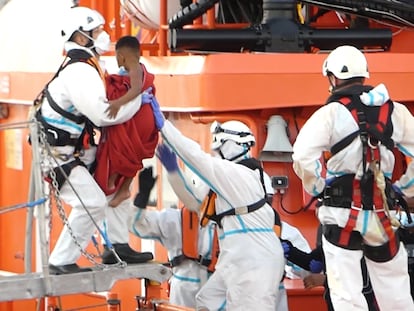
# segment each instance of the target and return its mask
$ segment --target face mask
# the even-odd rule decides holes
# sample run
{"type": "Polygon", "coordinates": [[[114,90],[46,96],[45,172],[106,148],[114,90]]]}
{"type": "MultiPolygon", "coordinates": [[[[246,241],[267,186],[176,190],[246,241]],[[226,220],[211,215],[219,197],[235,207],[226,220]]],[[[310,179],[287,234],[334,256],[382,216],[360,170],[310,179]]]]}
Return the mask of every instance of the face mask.
{"type": "Polygon", "coordinates": [[[96,51],[99,55],[101,55],[109,51],[111,42],[109,34],[105,31],[102,31],[97,37],[94,41],[94,47],[96,51]]]}
{"type": "Polygon", "coordinates": [[[128,75],[128,73],[126,69],[122,66],[119,68],[118,74],[121,75],[128,75]]]}
{"type": "Polygon", "coordinates": [[[240,157],[246,154],[247,154],[248,150],[243,146],[238,144],[232,140],[228,140],[224,142],[220,148],[220,151],[222,158],[232,161],[237,160],[235,159],[240,160],[240,157]]]}

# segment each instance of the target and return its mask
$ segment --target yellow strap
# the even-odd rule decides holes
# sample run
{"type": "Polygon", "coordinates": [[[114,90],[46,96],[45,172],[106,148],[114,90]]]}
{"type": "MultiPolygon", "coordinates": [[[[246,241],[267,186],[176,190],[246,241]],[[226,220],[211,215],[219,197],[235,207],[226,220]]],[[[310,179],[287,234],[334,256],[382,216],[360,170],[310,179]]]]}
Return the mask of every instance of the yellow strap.
{"type": "Polygon", "coordinates": [[[274,224],[273,229],[276,235],[280,238],[281,236],[281,226],[279,225],[275,225],[274,224]]]}
{"type": "Polygon", "coordinates": [[[105,89],[106,87],[106,82],[105,80],[106,72],[103,71],[101,67],[97,58],[96,57],[92,57],[88,59],[87,62],[88,63],[97,69],[98,72],[101,78],[104,83],[105,89]]]}
{"type": "Polygon", "coordinates": [[[214,191],[210,191],[203,201],[200,208],[200,224],[202,227],[206,226],[211,216],[215,215],[215,202],[217,195],[214,191]]]}

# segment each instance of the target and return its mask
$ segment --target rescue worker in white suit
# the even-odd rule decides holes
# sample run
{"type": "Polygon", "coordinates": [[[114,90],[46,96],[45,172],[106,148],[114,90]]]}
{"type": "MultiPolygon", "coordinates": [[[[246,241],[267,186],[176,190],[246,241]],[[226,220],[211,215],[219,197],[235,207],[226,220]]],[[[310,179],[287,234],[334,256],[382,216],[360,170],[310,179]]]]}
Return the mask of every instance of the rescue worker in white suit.
{"type": "MultiPolygon", "coordinates": [[[[108,106],[105,89],[103,73],[96,56],[108,50],[110,42],[108,34],[103,30],[104,20],[100,13],[85,7],[74,7],[66,15],[67,19],[62,31],[67,59],[62,65],[58,72],[46,86],[40,98],[41,105],[35,117],[43,124],[48,141],[61,169],[55,169],[60,189],[60,198],[72,207],[68,220],[61,233],[49,258],[49,269],[51,274],[59,274],[89,271],[89,268],[80,268],[76,263],[81,254],[80,248],[85,249],[89,242],[96,228],[93,223],[100,225],[104,219],[106,210],[108,206],[106,197],[95,181],[88,169],[95,160],[96,146],[93,140],[94,126],[107,126],[124,122],[130,118],[141,106],[141,96],[122,107],[115,119],[109,118],[105,111],[108,106]],[[72,235],[79,244],[74,243],[72,235]],[[63,178],[68,176],[68,182],[63,178]]],[[[136,253],[141,262],[152,259],[152,253],[136,253]]],[[[127,227],[128,219],[126,218],[121,227],[127,227]]]]}
{"type": "Polygon", "coordinates": [[[251,145],[256,143],[251,131],[244,123],[237,121],[229,121],[222,125],[216,124],[213,133],[213,144],[217,153],[221,157],[216,157],[203,151],[197,143],[186,137],[167,120],[163,116],[158,103],[155,98],[151,102],[157,127],[159,128],[164,140],[184,163],[189,168],[209,186],[212,191],[203,193],[207,198],[205,202],[209,202],[207,211],[201,210],[201,223],[205,215],[216,221],[218,225],[219,245],[220,251],[215,271],[198,293],[196,310],[208,310],[205,303],[209,299],[215,299],[226,304],[219,310],[268,310],[275,311],[278,292],[278,285],[282,278],[284,267],[283,250],[279,239],[273,229],[275,214],[273,209],[266,201],[260,169],[252,169],[237,163],[242,160],[250,158],[249,150],[251,145]]]}
{"type": "MultiPolygon", "coordinates": [[[[287,240],[291,242],[295,247],[305,252],[310,252],[311,250],[310,246],[305,238],[297,228],[284,221],[280,221],[281,225],[281,229],[280,238],[283,240],[287,240]]],[[[310,273],[301,268],[286,260],[285,265],[285,277],[290,278],[303,278],[310,273]]],[[[276,305],[276,311],[289,311],[288,303],[287,294],[283,281],[279,285],[279,292],[278,299],[276,305]]],[[[274,189],[272,185],[271,179],[268,174],[264,173],[264,183],[266,191],[268,203],[272,205],[273,201],[273,197],[275,193],[274,189]]]]}
{"type": "Polygon", "coordinates": [[[149,194],[156,180],[152,175],[152,167],[143,169],[139,174],[139,191],[133,204],[138,208],[132,220],[132,232],[142,239],[154,239],[160,242],[167,250],[173,274],[170,280],[169,301],[173,304],[192,308],[196,307],[195,298],[197,293],[214,270],[218,248],[218,242],[215,228],[216,224],[210,221],[206,226],[200,227],[197,213],[193,211],[201,202],[196,200],[196,198],[186,194],[182,195],[185,186],[176,160],[166,155],[168,147],[164,146],[163,152],[160,147],[157,154],[168,172],[168,179],[175,189],[180,189],[176,194],[186,206],[181,209],[173,208],[165,208],[160,211],[147,208],[149,194]]]}
{"type": "MultiPolygon", "coordinates": [[[[161,162],[168,172],[168,179],[175,192],[186,207],[198,212],[202,198],[197,197],[200,193],[204,193],[208,190],[207,186],[195,177],[190,180],[186,175],[179,170],[175,154],[164,144],[158,145],[157,155],[161,162]]],[[[289,241],[298,248],[305,252],[310,252],[310,247],[306,240],[298,229],[281,220],[281,237],[289,241]]],[[[282,281],[279,285],[279,292],[276,304],[276,311],[289,311],[286,290],[282,281]]],[[[266,198],[268,203],[272,205],[274,190],[272,186],[270,177],[263,171],[264,187],[266,191],[266,198]]],[[[211,297],[205,299],[204,303],[208,310],[224,310],[225,304],[220,300],[216,300],[211,297]]],[[[290,265],[286,265],[290,276],[300,277],[304,274],[310,274],[299,267],[294,269],[290,265]]],[[[211,245],[211,238],[214,233],[211,229],[215,228],[216,225],[210,221],[207,228],[211,228],[208,233],[210,243],[208,254],[210,255],[215,248],[211,245]]],[[[139,219],[135,225],[139,227],[139,219]]],[[[193,301],[195,298],[196,290],[194,293],[193,301]]],[[[207,227],[201,227],[202,229],[207,227]]],[[[188,287],[186,290],[189,291],[188,287]]]]}
{"type": "Polygon", "coordinates": [[[403,194],[408,197],[414,196],[414,160],[409,164],[405,173],[393,184],[387,181],[392,175],[394,164],[394,156],[391,150],[394,145],[410,158],[414,157],[414,118],[406,107],[399,103],[390,101],[387,89],[381,84],[374,88],[364,84],[365,78],[369,78],[368,64],[364,54],[353,46],[341,46],[330,52],[323,65],[323,75],[328,77],[331,88],[331,97],[327,100],[327,104],[317,110],[306,122],[298,135],[293,148],[293,166],[296,173],[302,180],[305,191],[320,199],[318,217],[323,227],[322,245],[325,257],[327,279],[333,306],[337,311],[368,310],[367,302],[362,293],[362,278],[360,260],[364,256],[377,301],[381,310],[414,310],[414,305],[410,293],[409,275],[407,269],[407,252],[394,233],[397,224],[394,218],[393,198],[403,194]],[[321,154],[325,151],[331,151],[331,156],[326,163],[326,177],[322,176],[321,154]],[[373,131],[384,116],[388,118],[381,122],[383,130],[373,131]]]}

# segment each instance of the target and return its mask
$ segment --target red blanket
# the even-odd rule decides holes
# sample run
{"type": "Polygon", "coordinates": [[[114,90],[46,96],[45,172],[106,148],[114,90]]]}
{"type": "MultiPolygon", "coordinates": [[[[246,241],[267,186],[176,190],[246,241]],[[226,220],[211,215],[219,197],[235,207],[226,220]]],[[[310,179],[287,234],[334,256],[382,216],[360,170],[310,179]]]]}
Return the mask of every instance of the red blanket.
{"type": "MultiPolygon", "coordinates": [[[[143,167],[142,160],[154,156],[156,146],[158,142],[158,131],[155,124],[151,105],[145,104],[140,109],[132,118],[124,123],[108,127],[102,128],[100,141],[98,147],[96,159],[97,163],[96,169],[94,175],[95,179],[107,196],[117,191],[122,182],[125,177],[134,177],[137,173],[143,167]],[[115,173],[120,174],[113,189],[108,188],[108,179],[110,175],[115,173]]],[[[113,75],[108,75],[106,79],[107,92],[107,96],[109,100],[118,98],[127,92],[130,86],[129,80],[129,76],[113,75]]],[[[154,75],[148,72],[142,64],[143,72],[143,91],[151,86],[155,95],[155,88],[153,84],[154,79],[154,75]]]]}

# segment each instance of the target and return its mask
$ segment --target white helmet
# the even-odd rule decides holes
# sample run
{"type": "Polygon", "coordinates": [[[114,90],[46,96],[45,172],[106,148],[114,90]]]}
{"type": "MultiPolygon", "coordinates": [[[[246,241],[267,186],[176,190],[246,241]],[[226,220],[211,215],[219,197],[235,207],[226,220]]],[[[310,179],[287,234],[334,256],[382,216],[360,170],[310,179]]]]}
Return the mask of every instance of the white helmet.
{"type": "Polygon", "coordinates": [[[62,30],[62,34],[64,41],[68,41],[71,37],[76,31],[84,32],[88,32],[105,24],[105,21],[102,15],[98,11],[85,7],[75,7],[71,8],[66,17],[66,21],[62,30]]]}
{"type": "Polygon", "coordinates": [[[352,78],[361,77],[369,78],[369,75],[367,61],[364,55],[361,51],[356,48],[352,46],[345,45],[338,47],[331,52],[323,63],[322,72],[324,76],[327,76],[329,73],[334,75],[336,78],[344,80],[352,78]]]}
{"type": "Polygon", "coordinates": [[[228,121],[221,124],[216,121],[212,123],[210,130],[213,135],[211,149],[214,150],[218,150],[222,146],[225,141],[231,140],[237,143],[237,144],[245,146],[249,148],[255,145],[255,138],[252,133],[249,127],[243,123],[239,121],[228,121]]]}

